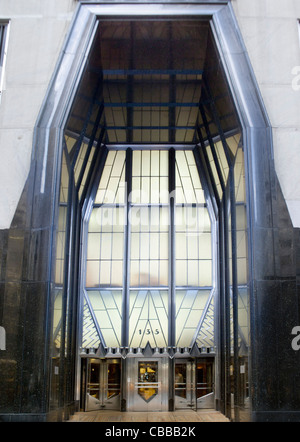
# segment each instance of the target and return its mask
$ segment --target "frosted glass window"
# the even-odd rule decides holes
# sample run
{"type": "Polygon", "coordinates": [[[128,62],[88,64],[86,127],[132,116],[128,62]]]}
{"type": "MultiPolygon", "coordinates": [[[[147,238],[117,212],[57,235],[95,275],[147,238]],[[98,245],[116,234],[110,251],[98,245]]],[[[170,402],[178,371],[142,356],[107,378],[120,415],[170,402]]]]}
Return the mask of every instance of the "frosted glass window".
{"type": "Polygon", "coordinates": [[[133,347],[145,347],[148,341],[152,347],[164,347],[168,345],[167,332],[168,334],[168,291],[159,290],[130,290],[129,339],[129,345],[133,347]]]}
{"type": "Polygon", "coordinates": [[[132,203],[135,204],[168,204],[168,151],[151,151],[145,150],[143,151],[134,151],[133,154],[132,177],[132,203]]]}
{"type": "Polygon", "coordinates": [[[210,221],[207,209],[200,206],[188,207],[176,206],[175,218],[176,222],[175,231],[175,244],[176,250],[175,254],[176,264],[176,286],[212,286],[212,242],[210,221]]]}
{"type": "MultiPolygon", "coordinates": [[[[113,307],[117,303],[114,293],[119,293],[118,302],[122,303],[122,298],[129,296],[129,346],[137,347],[146,345],[148,340],[153,347],[163,347],[168,345],[168,328],[169,314],[168,310],[171,284],[176,286],[176,331],[178,345],[189,346],[196,331],[212,287],[212,248],[211,223],[193,151],[176,150],[174,167],[176,189],[174,215],[174,225],[170,227],[169,182],[169,152],[161,150],[132,150],[132,176],[130,176],[132,191],[127,203],[125,197],[125,169],[126,151],[109,151],[98,188],[94,205],[89,221],[86,257],[86,286],[88,291],[94,293],[90,299],[102,336],[108,343],[120,341],[121,320],[119,307],[113,307]],[[170,251],[173,238],[174,238],[174,281],[170,281],[170,251]],[[124,273],[126,268],[128,272],[128,286],[123,286],[126,279],[124,273]],[[124,264],[125,250],[128,255],[128,266],[124,264]],[[174,237],[170,233],[174,227],[174,237]],[[107,294],[102,295],[102,289],[107,294]]],[[[243,237],[240,242],[241,255],[243,248],[243,237]]]]}
{"type": "Polygon", "coordinates": [[[101,206],[103,207],[93,209],[90,219],[87,243],[86,278],[86,287],[109,286],[122,286],[123,282],[124,234],[124,207],[113,207],[101,206]]]}
{"type": "Polygon", "coordinates": [[[187,204],[204,203],[205,201],[204,194],[200,180],[198,172],[193,153],[192,151],[181,151],[177,150],[176,153],[176,204],[187,204]]]}
{"type": "Polygon", "coordinates": [[[118,290],[88,290],[86,295],[93,310],[94,318],[97,322],[97,327],[99,328],[104,339],[104,343],[106,346],[117,347],[121,345],[121,323],[122,317],[121,313],[122,309],[122,291],[118,290]]]}
{"type": "Polygon", "coordinates": [[[131,212],[130,224],[132,229],[130,241],[130,257],[131,261],[130,270],[130,280],[131,286],[155,286],[168,284],[168,248],[169,242],[168,225],[167,221],[168,217],[168,207],[138,206],[140,207],[132,207],[131,212]],[[162,261],[166,261],[167,265],[163,265],[162,261]],[[161,270],[163,267],[163,274],[161,270]]]}
{"type": "Polygon", "coordinates": [[[199,325],[204,318],[205,307],[210,300],[211,294],[210,290],[203,290],[190,289],[186,290],[176,290],[176,345],[181,347],[190,346],[199,325]]]}
{"type": "Polygon", "coordinates": [[[109,204],[124,203],[125,193],[125,151],[109,151],[105,165],[103,170],[95,200],[95,204],[101,204],[105,203],[109,204]]]}

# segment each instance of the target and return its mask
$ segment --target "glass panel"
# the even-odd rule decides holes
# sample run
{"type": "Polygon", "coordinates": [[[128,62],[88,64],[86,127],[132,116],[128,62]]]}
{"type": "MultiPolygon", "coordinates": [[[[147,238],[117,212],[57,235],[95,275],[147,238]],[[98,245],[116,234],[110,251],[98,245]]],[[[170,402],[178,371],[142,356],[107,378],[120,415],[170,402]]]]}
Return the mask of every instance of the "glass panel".
{"type": "Polygon", "coordinates": [[[124,204],[125,192],[125,151],[109,151],[107,158],[100,181],[95,199],[95,204],[118,204],[116,203],[124,204]]]}
{"type": "Polygon", "coordinates": [[[223,180],[226,186],[228,176],[229,174],[229,168],[226,156],[224,149],[223,144],[220,140],[219,142],[215,143],[215,148],[216,154],[223,178],[223,180]]]}
{"type": "Polygon", "coordinates": [[[108,381],[107,388],[107,399],[112,398],[120,394],[120,385],[121,379],[120,364],[118,363],[107,363],[107,377],[108,381]]]}
{"type": "Polygon", "coordinates": [[[151,151],[145,150],[143,151],[134,151],[133,154],[132,181],[132,204],[164,204],[168,203],[168,151],[151,151]]]}
{"type": "Polygon", "coordinates": [[[121,342],[122,297],[122,290],[88,290],[87,294],[94,317],[98,324],[96,324],[101,331],[106,346],[111,347],[119,347],[121,342]]]}
{"type": "Polygon", "coordinates": [[[214,347],[215,343],[214,334],[214,298],[212,295],[208,300],[208,302],[202,315],[200,322],[201,328],[200,326],[199,332],[196,339],[196,342],[199,348],[205,347],[207,348],[214,347]]]}
{"type": "Polygon", "coordinates": [[[207,395],[213,392],[214,391],[213,372],[213,362],[208,362],[202,361],[198,363],[197,364],[196,372],[197,388],[197,399],[207,395]]]}
{"type": "Polygon", "coordinates": [[[108,207],[104,206],[100,208],[93,209],[90,220],[89,225],[87,248],[86,275],[86,287],[105,286],[122,286],[123,282],[123,266],[124,244],[124,209],[119,207],[108,207]]]}
{"type": "Polygon", "coordinates": [[[92,315],[89,305],[86,300],[86,297],[84,297],[83,308],[83,330],[81,346],[84,348],[98,348],[98,347],[100,343],[100,337],[97,329],[96,328],[95,321],[92,315]]]}
{"type": "Polygon", "coordinates": [[[212,171],[213,177],[217,190],[220,201],[222,198],[222,190],[219,176],[217,170],[212,153],[211,148],[210,146],[207,146],[206,149],[210,165],[212,171]]]}
{"type": "Polygon", "coordinates": [[[138,290],[140,291],[130,290],[130,304],[129,327],[129,345],[132,347],[145,347],[148,341],[152,347],[163,347],[167,346],[168,320],[168,291],[148,290],[138,290]]]}
{"type": "Polygon", "coordinates": [[[234,156],[235,156],[238,148],[239,143],[241,136],[242,135],[238,134],[237,135],[230,137],[226,139],[227,146],[228,146],[233,155],[234,156]]]}
{"type": "Polygon", "coordinates": [[[168,207],[146,206],[138,207],[132,206],[130,213],[130,224],[132,231],[131,235],[130,256],[130,285],[138,287],[162,286],[168,284],[168,226],[167,222],[168,216],[168,207]],[[165,269],[161,272],[162,267],[165,269]]]}
{"type": "Polygon", "coordinates": [[[190,347],[199,325],[202,324],[205,308],[210,299],[210,290],[194,290],[190,289],[188,290],[176,290],[176,346],[183,347],[190,347]]]}
{"type": "Polygon", "coordinates": [[[158,393],[158,362],[138,362],[138,393],[146,402],[150,402],[158,393]]]}
{"type": "Polygon", "coordinates": [[[182,398],[186,398],[186,363],[176,363],[175,368],[175,395],[180,397],[182,398]]]}
{"type": "Polygon", "coordinates": [[[175,219],[176,223],[175,230],[176,252],[176,286],[212,286],[212,242],[210,221],[207,208],[202,207],[176,206],[175,219]]]}
{"type": "Polygon", "coordinates": [[[100,361],[95,360],[91,360],[90,364],[89,377],[87,388],[88,395],[94,398],[99,400],[100,398],[100,361]]]}
{"type": "Polygon", "coordinates": [[[205,202],[204,193],[200,180],[198,172],[193,153],[192,151],[176,151],[176,204],[182,204],[187,203],[192,204],[197,203],[202,204],[205,202]]]}

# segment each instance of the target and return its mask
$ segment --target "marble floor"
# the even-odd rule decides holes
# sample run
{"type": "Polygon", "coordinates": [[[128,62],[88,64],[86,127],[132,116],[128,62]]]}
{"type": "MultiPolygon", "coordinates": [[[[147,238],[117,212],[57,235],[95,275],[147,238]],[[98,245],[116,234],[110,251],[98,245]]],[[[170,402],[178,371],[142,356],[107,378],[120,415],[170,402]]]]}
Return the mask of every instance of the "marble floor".
{"type": "Polygon", "coordinates": [[[103,410],[101,411],[77,412],[70,418],[68,422],[229,422],[229,420],[222,414],[214,410],[203,410],[199,411],[185,410],[180,410],[172,412],[123,412],[103,410]]]}

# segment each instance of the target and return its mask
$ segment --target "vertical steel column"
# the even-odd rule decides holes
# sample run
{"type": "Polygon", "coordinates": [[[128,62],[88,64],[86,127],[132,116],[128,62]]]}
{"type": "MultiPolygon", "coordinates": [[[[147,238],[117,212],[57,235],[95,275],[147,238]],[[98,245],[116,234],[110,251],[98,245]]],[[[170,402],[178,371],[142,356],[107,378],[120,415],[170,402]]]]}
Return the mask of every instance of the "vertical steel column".
{"type": "Polygon", "coordinates": [[[227,210],[228,206],[228,199],[226,193],[223,195],[222,206],[224,228],[223,232],[224,250],[224,307],[225,321],[224,325],[225,331],[225,384],[226,387],[225,392],[225,413],[230,420],[231,416],[231,383],[230,374],[231,344],[230,321],[230,285],[229,262],[229,227],[227,210]]]}
{"type": "MultiPolygon", "coordinates": [[[[168,326],[168,344],[171,348],[175,346],[176,332],[175,333],[176,323],[176,312],[175,289],[176,284],[175,279],[175,185],[176,187],[175,178],[175,149],[171,148],[169,151],[169,226],[170,224],[169,233],[169,304],[168,313],[169,317],[168,326]]],[[[175,361],[173,357],[169,361],[169,410],[172,411],[175,409],[175,361]]]]}
{"type": "Polygon", "coordinates": [[[170,213],[169,220],[170,224],[169,233],[169,298],[169,331],[168,336],[169,346],[175,346],[176,342],[175,341],[175,316],[176,312],[175,297],[175,149],[171,148],[169,151],[169,215],[170,213]]]}
{"type": "Polygon", "coordinates": [[[230,194],[231,225],[232,258],[232,296],[233,318],[233,343],[234,359],[233,363],[234,369],[234,407],[235,421],[239,421],[240,390],[239,360],[238,330],[239,326],[238,321],[238,286],[237,263],[237,258],[236,217],[236,205],[235,192],[234,169],[232,166],[229,172],[230,194]]]}
{"type": "MultiPolygon", "coordinates": [[[[175,127],[176,123],[175,119],[176,113],[176,108],[173,106],[169,106],[169,143],[174,143],[176,140],[176,131],[175,127]]],[[[169,81],[169,103],[176,103],[176,74],[170,74],[169,81]]],[[[173,34],[173,24],[171,20],[169,23],[169,40],[168,38],[169,46],[169,54],[170,58],[169,65],[170,73],[173,69],[174,66],[173,57],[174,59],[172,46],[173,34]]]]}
{"type": "Polygon", "coordinates": [[[207,82],[204,78],[203,82],[204,88],[204,93],[207,97],[213,117],[215,123],[216,123],[226,157],[229,167],[229,175],[228,179],[229,187],[229,197],[231,221],[231,234],[232,264],[231,268],[232,274],[232,298],[233,320],[233,353],[234,357],[233,364],[234,369],[233,373],[234,399],[234,411],[235,421],[239,421],[239,411],[240,395],[239,380],[238,337],[238,289],[237,266],[237,250],[236,227],[236,207],[235,192],[234,169],[234,158],[228,147],[226,140],[211,91],[207,82]]]}
{"type": "Polygon", "coordinates": [[[132,188],[132,149],[128,148],[126,151],[125,176],[126,188],[125,193],[126,191],[125,199],[126,197],[125,205],[126,209],[126,220],[124,240],[124,271],[123,295],[122,308],[122,320],[121,343],[121,347],[127,347],[129,339],[129,278],[130,256],[130,243],[129,239],[130,235],[130,225],[129,227],[130,219],[131,196],[132,188]]]}

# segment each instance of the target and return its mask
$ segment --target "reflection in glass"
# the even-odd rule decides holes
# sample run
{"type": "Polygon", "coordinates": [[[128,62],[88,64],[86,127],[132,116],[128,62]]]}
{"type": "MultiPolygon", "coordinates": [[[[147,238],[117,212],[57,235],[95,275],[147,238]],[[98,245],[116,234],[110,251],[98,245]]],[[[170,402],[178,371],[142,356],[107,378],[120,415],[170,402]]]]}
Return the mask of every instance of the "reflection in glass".
{"type": "Polygon", "coordinates": [[[146,403],[150,402],[157,394],[158,392],[158,362],[148,362],[138,362],[138,393],[146,403]]]}
{"type": "Polygon", "coordinates": [[[187,364],[185,363],[176,363],[175,368],[175,395],[180,397],[182,398],[186,398],[186,372],[187,364]]]}

